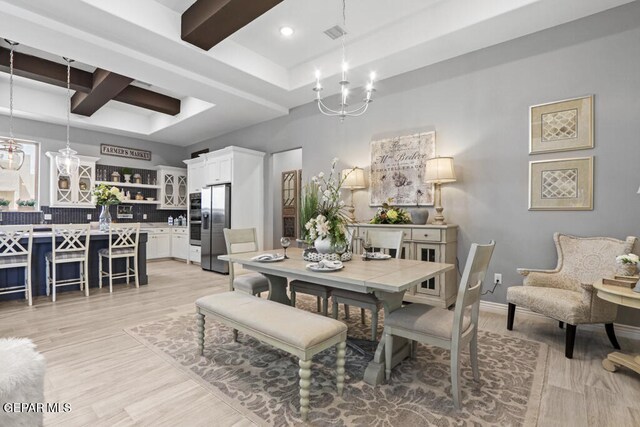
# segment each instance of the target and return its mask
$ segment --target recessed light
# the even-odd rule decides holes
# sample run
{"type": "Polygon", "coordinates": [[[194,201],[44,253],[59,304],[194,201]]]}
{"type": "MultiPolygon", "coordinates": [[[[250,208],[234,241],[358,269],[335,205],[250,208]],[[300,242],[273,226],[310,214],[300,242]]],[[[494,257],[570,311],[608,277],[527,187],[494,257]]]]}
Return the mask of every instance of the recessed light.
{"type": "Polygon", "coordinates": [[[281,35],[286,37],[290,37],[294,32],[293,28],[286,26],[282,27],[281,26],[280,31],[281,35]]]}

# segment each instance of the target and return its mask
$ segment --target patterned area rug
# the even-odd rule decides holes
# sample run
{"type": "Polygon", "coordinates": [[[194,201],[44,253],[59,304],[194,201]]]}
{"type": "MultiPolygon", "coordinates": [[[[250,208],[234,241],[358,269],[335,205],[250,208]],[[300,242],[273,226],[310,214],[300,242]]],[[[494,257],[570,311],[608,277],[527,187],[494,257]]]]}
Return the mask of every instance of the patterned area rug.
{"type": "MultiPolygon", "coordinates": [[[[405,360],[394,369],[389,384],[373,387],[361,381],[369,358],[347,348],[345,389],[342,397],[337,396],[335,390],[335,352],[333,348],[314,356],[310,403],[309,424],[323,426],[366,425],[370,426],[465,425],[535,425],[540,407],[542,381],[545,375],[548,348],[545,344],[491,332],[479,331],[479,364],[481,379],[476,383],[473,379],[467,352],[462,356],[461,371],[462,410],[455,410],[451,396],[449,352],[435,347],[419,345],[416,360],[405,360]]],[[[130,335],[200,382],[217,396],[260,425],[284,426],[301,423],[298,413],[299,404],[298,365],[296,358],[243,334],[239,335],[239,342],[233,343],[231,329],[210,320],[207,321],[204,358],[197,355],[195,315],[184,315],[140,325],[126,331],[130,335]]],[[[369,318],[363,326],[358,311],[351,308],[351,318],[347,321],[350,336],[367,340],[370,333],[369,318]]],[[[298,307],[315,311],[315,299],[300,295],[298,307]]]]}

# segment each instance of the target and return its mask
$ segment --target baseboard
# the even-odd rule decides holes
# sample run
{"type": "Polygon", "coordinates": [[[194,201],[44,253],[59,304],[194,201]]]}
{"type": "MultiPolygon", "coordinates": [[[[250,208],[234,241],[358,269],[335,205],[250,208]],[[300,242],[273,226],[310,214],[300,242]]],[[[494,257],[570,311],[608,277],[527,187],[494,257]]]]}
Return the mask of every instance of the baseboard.
{"type": "MultiPolygon", "coordinates": [[[[638,340],[640,340],[640,327],[615,323],[615,329],[616,335],[622,337],[638,340]]],[[[506,316],[507,312],[507,304],[485,301],[481,301],[480,306],[481,310],[492,313],[501,314],[506,316]]],[[[556,321],[548,317],[525,308],[517,307],[517,315],[523,315],[546,319],[555,323],[556,321]]],[[[605,333],[604,327],[599,324],[588,324],[586,325],[578,325],[581,330],[593,331],[605,333]]]]}

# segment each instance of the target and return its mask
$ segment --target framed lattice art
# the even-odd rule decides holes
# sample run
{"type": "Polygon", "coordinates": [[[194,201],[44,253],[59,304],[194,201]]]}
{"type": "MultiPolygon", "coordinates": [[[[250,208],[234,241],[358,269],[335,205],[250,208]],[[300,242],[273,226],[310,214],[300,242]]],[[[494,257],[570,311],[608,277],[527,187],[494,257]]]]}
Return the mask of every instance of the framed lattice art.
{"type": "Polygon", "coordinates": [[[593,95],[549,103],[530,107],[530,154],[587,149],[594,148],[593,115],[593,95]]]}
{"type": "Polygon", "coordinates": [[[593,157],[537,161],[530,162],[529,167],[530,176],[529,185],[530,189],[529,202],[529,210],[593,210],[593,157]]]}

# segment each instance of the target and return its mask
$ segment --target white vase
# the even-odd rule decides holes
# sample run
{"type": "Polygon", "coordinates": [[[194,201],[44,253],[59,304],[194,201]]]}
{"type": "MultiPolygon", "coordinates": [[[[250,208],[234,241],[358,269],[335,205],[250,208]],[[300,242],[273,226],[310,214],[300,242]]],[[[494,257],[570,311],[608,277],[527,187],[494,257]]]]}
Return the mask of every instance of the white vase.
{"type": "Polygon", "coordinates": [[[129,174],[124,174],[125,183],[130,183],[131,181],[131,175],[129,174]]]}
{"type": "Polygon", "coordinates": [[[333,251],[333,247],[331,243],[331,241],[329,237],[325,237],[325,238],[318,237],[314,242],[314,246],[318,253],[325,254],[332,253],[333,251]]]}

